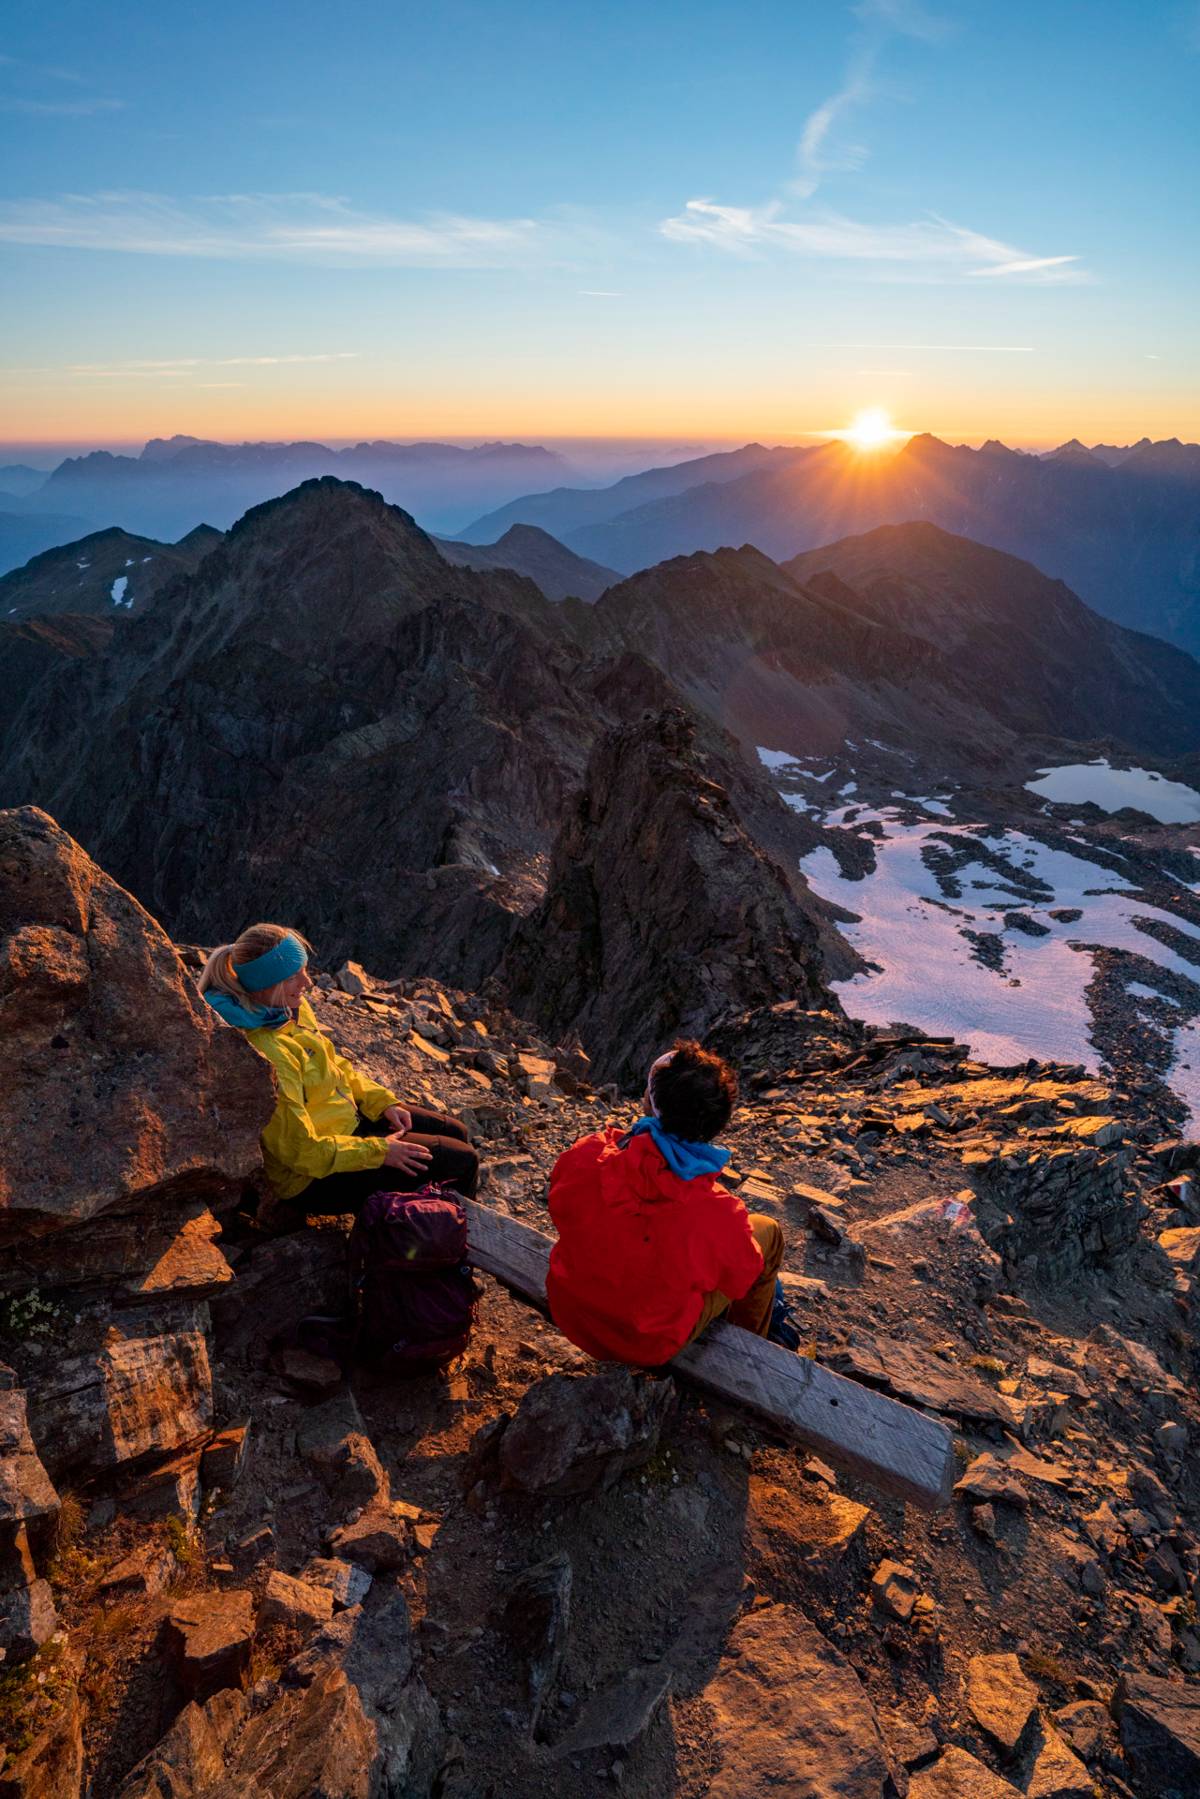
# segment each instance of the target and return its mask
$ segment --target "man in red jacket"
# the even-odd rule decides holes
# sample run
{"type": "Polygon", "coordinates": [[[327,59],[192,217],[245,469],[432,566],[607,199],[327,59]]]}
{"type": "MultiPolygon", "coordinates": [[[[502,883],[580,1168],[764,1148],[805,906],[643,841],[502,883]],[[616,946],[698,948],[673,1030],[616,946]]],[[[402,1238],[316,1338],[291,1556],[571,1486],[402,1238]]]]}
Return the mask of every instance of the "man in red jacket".
{"type": "Polygon", "coordinates": [[[558,1159],[550,1179],[549,1210],[559,1235],[548,1264],[547,1291],[552,1317],[567,1337],[595,1358],[649,1366],[664,1364],[723,1312],[734,1323],[760,1335],[768,1335],[784,1245],[777,1222],[753,1214],[715,1179],[729,1156],[712,1142],[730,1118],[738,1090],[733,1072],[720,1058],[687,1040],[677,1042],[650,1070],[645,1098],[646,1114],[628,1133],[610,1129],[577,1142],[558,1159]]]}

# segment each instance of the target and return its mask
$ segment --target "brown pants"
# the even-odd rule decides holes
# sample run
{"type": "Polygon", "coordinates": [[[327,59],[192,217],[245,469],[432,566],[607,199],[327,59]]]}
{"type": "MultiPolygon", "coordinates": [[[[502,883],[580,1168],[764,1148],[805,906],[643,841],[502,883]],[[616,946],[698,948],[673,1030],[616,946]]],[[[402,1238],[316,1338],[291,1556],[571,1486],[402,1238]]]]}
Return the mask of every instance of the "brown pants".
{"type": "Polygon", "coordinates": [[[734,1301],[718,1290],[705,1296],[699,1319],[688,1340],[695,1341],[717,1317],[727,1314],[729,1322],[761,1336],[766,1335],[770,1325],[777,1275],[783,1259],[785,1245],[781,1228],[774,1220],[759,1214],[750,1214],[751,1229],[763,1257],[763,1272],[743,1298],[734,1301]]]}

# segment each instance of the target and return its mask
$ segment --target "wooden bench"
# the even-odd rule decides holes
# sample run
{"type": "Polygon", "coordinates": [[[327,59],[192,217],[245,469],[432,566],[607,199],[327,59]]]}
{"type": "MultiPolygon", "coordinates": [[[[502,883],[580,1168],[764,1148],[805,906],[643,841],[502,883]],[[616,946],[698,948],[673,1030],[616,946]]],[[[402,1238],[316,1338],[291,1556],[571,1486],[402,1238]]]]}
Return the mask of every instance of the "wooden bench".
{"type": "MultiPolygon", "coordinates": [[[[951,1432],[941,1421],[733,1325],[718,1320],[697,1343],[686,1347],[668,1366],[707,1391],[752,1410],[774,1427],[881,1490],[930,1510],[948,1504],[956,1469],[951,1432]]],[[[470,1260],[521,1296],[546,1309],[546,1268],[553,1238],[478,1201],[467,1201],[470,1260]]]]}

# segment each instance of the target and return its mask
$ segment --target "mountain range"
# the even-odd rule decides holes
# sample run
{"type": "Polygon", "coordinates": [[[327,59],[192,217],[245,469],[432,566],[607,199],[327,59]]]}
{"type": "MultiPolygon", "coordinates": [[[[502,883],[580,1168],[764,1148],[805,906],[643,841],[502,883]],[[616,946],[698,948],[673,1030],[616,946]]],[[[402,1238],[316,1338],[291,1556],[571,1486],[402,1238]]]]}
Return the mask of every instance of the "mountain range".
{"type": "MultiPolygon", "coordinates": [[[[51,812],[182,936],[209,942],[249,916],[287,915],[327,948],[478,983],[500,965],[521,916],[541,899],[552,863],[566,890],[571,806],[607,732],[627,730],[648,712],[678,712],[696,747],[685,759],[693,807],[728,806],[728,830],[744,832],[835,959],[854,962],[798,870],[813,828],[778,796],[754,752],[760,744],[795,757],[826,755],[849,738],[885,741],[917,780],[968,774],[980,786],[1023,782],[1042,754],[1116,745],[1144,756],[1177,756],[1200,749],[1196,664],[1187,654],[1101,619],[1065,587],[1013,558],[919,522],[841,541],[784,569],[753,548],[676,558],[609,588],[598,600],[554,603],[520,574],[451,566],[408,514],[354,485],[322,477],[254,510],[119,621],[105,647],[91,619],[67,613],[9,621],[2,629],[41,678],[21,683],[0,742],[0,805],[36,802],[51,812]]],[[[655,810],[637,791],[615,816],[655,810]]],[[[633,763],[652,772],[658,751],[633,763]]]]}
{"type": "Polygon", "coordinates": [[[481,540],[520,522],[536,524],[582,555],[628,574],[691,551],[750,544],[778,561],[884,524],[924,520],[1022,558],[1064,581],[1090,605],[1119,623],[1156,634],[1191,650],[1200,649],[1200,447],[1174,441],[1090,450],[1072,444],[1047,457],[1022,454],[993,441],[976,450],[921,435],[894,453],[864,454],[839,441],[797,450],[766,451],[759,446],[629,478],[601,492],[565,489],[526,496],[482,517],[459,536],[481,540]]]}
{"type": "MultiPolygon", "coordinates": [[[[484,507],[493,507],[533,485],[562,479],[572,468],[562,456],[540,445],[492,442],[470,447],[434,442],[398,443],[385,440],[362,442],[338,451],[318,442],[271,442],[228,444],[180,436],[149,441],[137,457],[101,451],[66,459],[32,486],[21,469],[9,490],[0,476],[0,511],[31,519],[25,528],[30,546],[2,566],[10,567],[41,549],[113,523],[134,534],[175,539],[204,520],[225,529],[249,508],[284,492],[306,479],[329,473],[364,483],[418,512],[428,529],[454,530],[484,507]],[[39,525],[66,516],[72,523],[65,535],[34,537],[39,525]]],[[[8,547],[0,530],[0,551],[8,547]]]]}

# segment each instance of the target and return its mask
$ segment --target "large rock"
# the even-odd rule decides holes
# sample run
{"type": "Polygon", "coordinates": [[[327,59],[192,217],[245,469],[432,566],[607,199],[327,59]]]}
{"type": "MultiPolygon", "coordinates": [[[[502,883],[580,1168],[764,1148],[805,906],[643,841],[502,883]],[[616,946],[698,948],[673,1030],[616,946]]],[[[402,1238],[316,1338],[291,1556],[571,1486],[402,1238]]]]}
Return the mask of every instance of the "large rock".
{"type": "Polygon", "coordinates": [[[751,840],[726,784],[733,759],[722,734],[710,732],[716,753],[706,757],[697,744],[695,718],[674,706],[606,735],[592,755],[583,792],[566,818],[554,848],[545,899],[514,937],[501,972],[516,1011],[539,1022],[555,1040],[572,1030],[583,1040],[598,1076],[632,1087],[641,1081],[651,1059],[677,1033],[702,1036],[723,1015],[789,997],[810,1005],[832,1005],[823,983],[820,927],[802,884],[751,840]]]}
{"type": "Polygon", "coordinates": [[[1000,1254],[1007,1270],[1048,1286],[1071,1279],[1087,1267],[1103,1264],[1137,1244],[1143,1207],[1128,1187],[1130,1148],[1104,1148],[1091,1144],[1039,1143],[1020,1137],[965,1153],[962,1164],[978,1195],[977,1222],[984,1239],[1000,1254]]]}
{"type": "Polygon", "coordinates": [[[267,1365],[273,1342],[294,1329],[297,1320],[310,1313],[332,1315],[340,1312],[346,1301],[346,1228],[332,1227],[304,1230],[260,1244],[239,1260],[236,1282],[213,1300],[211,1307],[215,1346],[218,1354],[244,1356],[257,1366],[267,1365]]]}
{"type": "Polygon", "coordinates": [[[936,1762],[913,1775],[908,1790],[908,1799],[1020,1799],[1020,1790],[959,1746],[951,1746],[936,1762]]]}
{"type": "Polygon", "coordinates": [[[211,1374],[205,1330],[207,1315],[203,1305],[175,1305],[161,1308],[137,1308],[97,1318],[84,1328],[90,1342],[39,1371],[29,1396],[32,1428],[41,1454],[52,1474],[96,1474],[143,1456],[169,1453],[207,1435],[212,1419],[211,1374]]]}
{"type": "Polygon", "coordinates": [[[770,1792],[801,1794],[807,1799],[890,1799],[895,1792],[894,1775],[874,1707],[849,1662],[796,1609],[772,1605],[744,1616],[731,1631],[724,1659],[703,1694],[713,1713],[713,1726],[721,1763],[708,1788],[709,1799],[741,1799],[770,1792]]]}
{"type": "Polygon", "coordinates": [[[977,1654],[969,1660],[966,1674],[965,1693],[967,1707],[977,1724],[1009,1754],[1014,1753],[1037,1714],[1038,1689],[1025,1675],[1016,1656],[1012,1653],[977,1654]]]}
{"type": "Polygon", "coordinates": [[[25,1395],[15,1387],[0,1389],[0,1652],[10,1663],[28,1658],[59,1628],[52,1593],[46,1581],[37,1577],[31,1541],[43,1543],[59,1510],[59,1498],[35,1449],[27,1422],[25,1395]]]}
{"type": "Polygon", "coordinates": [[[242,1799],[250,1792],[263,1799],[374,1799],[379,1790],[372,1779],[377,1758],[377,1733],[364,1711],[360,1696],[340,1668],[331,1667],[323,1671],[304,1692],[282,1694],[274,1703],[248,1717],[247,1699],[240,1693],[219,1693],[203,1707],[191,1703],[156,1749],[134,1769],[119,1795],[125,1799],[242,1799]]]}
{"type": "Polygon", "coordinates": [[[220,1689],[238,1685],[247,1668],[254,1631],[254,1605],[252,1593],[245,1590],[201,1591],[177,1602],[168,1615],[164,1625],[167,1650],[173,1660],[181,1684],[189,1695],[202,1701],[220,1689]]]}
{"type": "Polygon", "coordinates": [[[748,1570],[760,1589],[780,1598],[807,1592],[812,1585],[829,1598],[857,1583],[865,1570],[869,1508],[836,1492],[795,1490],[752,1474],[749,1485],[745,1530],[748,1570]]]}
{"type": "Polygon", "coordinates": [[[514,1581],[504,1601],[501,1616],[502,1629],[522,1670],[531,1709],[531,1729],[536,1735],[543,1701],[557,1676],[569,1637],[573,1572],[569,1556],[562,1550],[546,1560],[525,1569],[514,1581]]]}
{"type": "Polygon", "coordinates": [[[657,1447],[663,1425],[676,1406],[674,1383],[614,1367],[592,1375],[553,1374],[530,1387],[497,1443],[500,1486],[509,1490],[560,1496],[607,1489],[625,1472],[646,1463],[657,1447]]]}
{"type": "Polygon", "coordinates": [[[0,1244],[84,1222],[108,1211],[139,1211],[173,1197],[223,1193],[259,1165],[259,1133],[274,1104],[271,1070],[237,1033],[220,1023],[196,992],[167,936],[149,915],[43,812],[24,807],[0,813],[0,1029],[6,1048],[6,1074],[0,1097],[0,1215],[0,1244]]]}
{"type": "Polygon", "coordinates": [[[1136,1674],[1122,1677],[1113,1702],[1125,1754],[1147,1791],[1166,1799],[1167,1792],[1177,1792],[1180,1798],[1200,1792],[1200,1684],[1175,1682],[1136,1674]]]}

